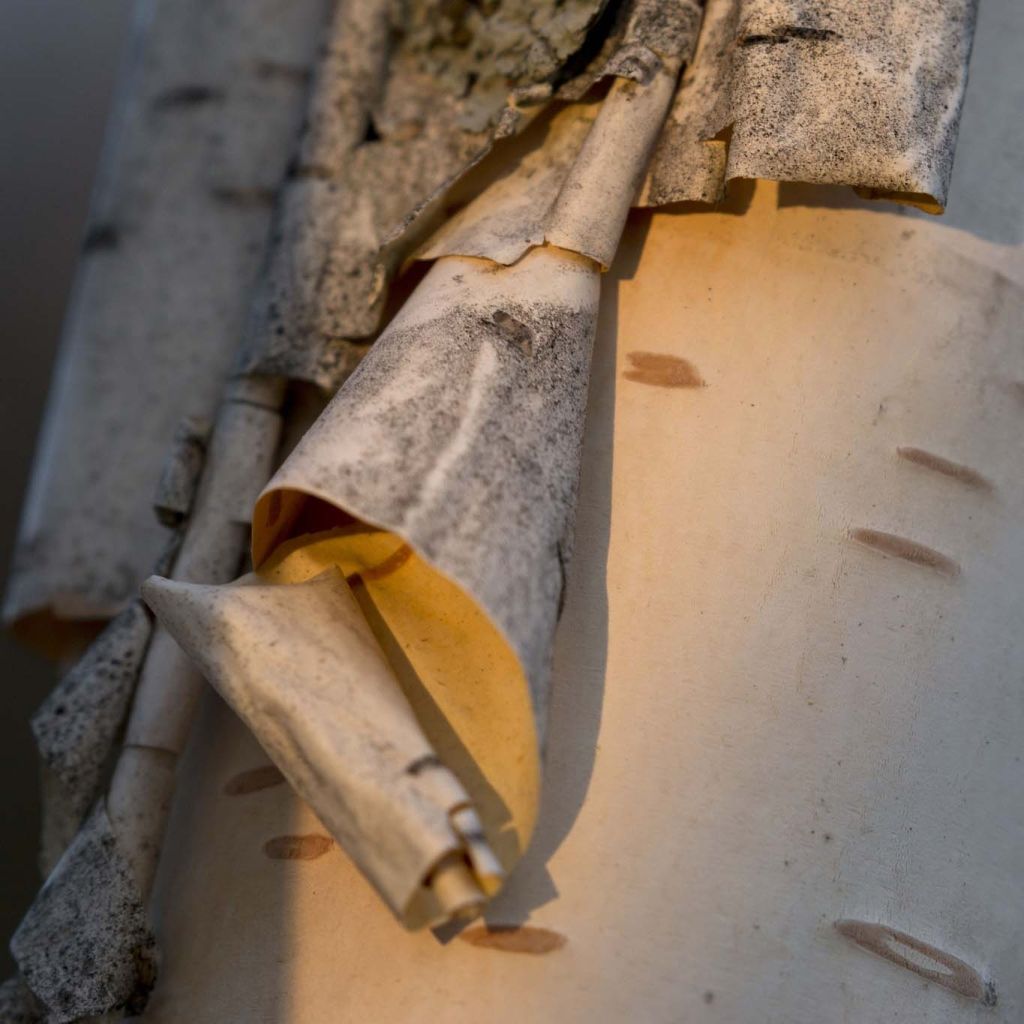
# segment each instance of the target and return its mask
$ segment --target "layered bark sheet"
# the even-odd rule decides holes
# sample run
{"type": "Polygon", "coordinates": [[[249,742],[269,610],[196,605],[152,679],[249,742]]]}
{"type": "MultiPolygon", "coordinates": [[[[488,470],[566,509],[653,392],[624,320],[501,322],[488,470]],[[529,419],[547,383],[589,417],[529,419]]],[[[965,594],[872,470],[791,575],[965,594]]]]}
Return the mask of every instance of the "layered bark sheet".
{"type": "Polygon", "coordinates": [[[827,3],[808,3],[803,0],[708,0],[699,48],[679,90],[640,202],[651,207],[682,201],[715,202],[723,197],[727,181],[739,178],[850,185],[871,196],[907,202],[938,214],[946,203],[977,9],[976,0],[831,0],[827,3]]]}
{"type": "Polygon", "coordinates": [[[261,261],[274,200],[302,119],[308,71],[315,56],[324,14],[324,0],[234,2],[139,0],[132,46],[119,89],[87,229],[4,608],[4,618],[31,626],[33,616],[44,619],[34,638],[51,649],[60,647],[61,622],[109,618],[131,601],[167,543],[167,532],[151,515],[153,493],[176,428],[184,416],[212,417],[238,344],[261,261]]]}

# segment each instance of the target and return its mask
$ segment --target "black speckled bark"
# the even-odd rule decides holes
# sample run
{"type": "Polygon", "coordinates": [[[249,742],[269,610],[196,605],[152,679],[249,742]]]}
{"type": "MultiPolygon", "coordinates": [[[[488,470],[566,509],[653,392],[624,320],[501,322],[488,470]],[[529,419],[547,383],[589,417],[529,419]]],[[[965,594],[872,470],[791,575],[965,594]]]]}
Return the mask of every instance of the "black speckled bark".
{"type": "Polygon", "coordinates": [[[155,940],[147,922],[145,909],[129,864],[121,854],[104,806],[99,804],[38,895],[12,939],[11,949],[23,978],[45,1010],[47,1024],[62,1024],[123,1008],[138,1009],[143,1003],[156,978],[155,940]]]}
{"type": "Polygon", "coordinates": [[[32,718],[32,728],[43,761],[56,783],[48,789],[45,816],[43,862],[52,865],[81,824],[100,791],[104,769],[108,763],[124,721],[152,629],[152,621],[140,601],[135,601],[114,619],[46,699],[32,718]]]}
{"type": "MultiPolygon", "coordinates": [[[[507,637],[525,666],[542,734],[547,697],[548,663],[563,585],[563,566],[568,562],[599,284],[594,263],[541,248],[507,269],[460,259],[439,260],[407,305],[273,479],[267,490],[292,489],[318,495],[367,521],[394,531],[474,598],[507,637]]],[[[268,544],[257,535],[257,551],[268,544]]]]}
{"type": "Polygon", "coordinates": [[[708,0],[700,42],[692,65],[686,73],[651,170],[643,202],[653,206],[685,200],[718,201],[731,178],[754,178],[850,185],[883,198],[898,198],[938,213],[946,201],[973,36],[977,0],[832,0],[823,4],[803,0],[708,0]]]}
{"type": "Polygon", "coordinates": [[[368,339],[379,330],[389,274],[418,239],[414,227],[427,223],[419,214],[489,151],[495,139],[512,130],[516,121],[515,102],[538,103],[550,98],[555,80],[582,46],[603,5],[599,0],[514,0],[493,5],[486,15],[477,5],[454,5],[416,0],[395,24],[393,7],[384,0],[356,0],[340,5],[321,58],[310,100],[308,127],[285,190],[239,368],[240,372],[288,376],[334,391],[358,363],[366,348],[353,342],[368,339]]]}

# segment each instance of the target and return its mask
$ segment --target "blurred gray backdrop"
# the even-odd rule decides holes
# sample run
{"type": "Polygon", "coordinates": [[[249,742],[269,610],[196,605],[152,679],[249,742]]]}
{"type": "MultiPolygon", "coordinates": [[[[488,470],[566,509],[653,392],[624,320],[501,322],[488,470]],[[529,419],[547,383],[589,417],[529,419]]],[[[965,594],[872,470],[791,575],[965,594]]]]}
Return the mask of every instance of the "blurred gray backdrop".
{"type": "MultiPolygon", "coordinates": [[[[75,264],[106,119],[131,16],[132,0],[0,0],[0,323],[3,337],[0,364],[0,583],[6,580],[16,528],[75,264]]],[[[0,893],[1,981],[13,968],[6,942],[39,882],[35,861],[39,816],[37,767],[27,718],[54,682],[54,669],[3,635],[0,642],[3,687],[0,720],[0,893]]]]}

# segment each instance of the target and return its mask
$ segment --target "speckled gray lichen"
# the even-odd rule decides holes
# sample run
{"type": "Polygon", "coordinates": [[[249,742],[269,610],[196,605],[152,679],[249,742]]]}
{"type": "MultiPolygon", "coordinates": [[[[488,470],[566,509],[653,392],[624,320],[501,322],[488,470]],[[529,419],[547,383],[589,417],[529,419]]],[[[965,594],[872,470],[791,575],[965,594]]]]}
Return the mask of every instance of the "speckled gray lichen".
{"type": "Polygon", "coordinates": [[[148,925],[145,908],[130,866],[121,853],[104,806],[99,804],[33,903],[11,940],[11,950],[22,976],[42,1007],[47,1024],[64,1024],[123,1008],[134,1009],[144,1001],[156,978],[155,939],[148,925]]]}
{"type": "Polygon", "coordinates": [[[432,78],[443,93],[460,98],[458,123],[474,132],[493,124],[506,104],[511,91],[528,91],[537,86],[554,84],[568,61],[577,51],[608,0],[497,0],[482,4],[461,0],[407,0],[404,26],[405,46],[412,66],[420,74],[432,78]]]}
{"type": "Polygon", "coordinates": [[[140,602],[136,600],[114,619],[36,711],[31,722],[38,749],[53,782],[47,788],[42,859],[45,864],[52,865],[81,824],[94,801],[99,796],[104,770],[110,759],[126,715],[151,632],[152,620],[140,602]]]}
{"type": "Polygon", "coordinates": [[[758,178],[850,185],[885,198],[901,198],[936,213],[945,205],[974,29],[977,0],[876,0],[836,0],[824,5],[795,0],[708,0],[700,42],[693,64],[687,72],[652,166],[643,201],[648,206],[685,200],[718,201],[731,178],[758,178]]]}

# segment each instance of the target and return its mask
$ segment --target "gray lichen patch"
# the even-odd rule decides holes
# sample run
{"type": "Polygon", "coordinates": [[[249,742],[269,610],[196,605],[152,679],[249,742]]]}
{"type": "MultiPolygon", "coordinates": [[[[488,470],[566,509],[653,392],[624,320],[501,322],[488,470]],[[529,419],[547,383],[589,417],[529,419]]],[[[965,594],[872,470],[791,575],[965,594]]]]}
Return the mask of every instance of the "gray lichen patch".
{"type": "Polygon", "coordinates": [[[542,85],[553,85],[568,61],[581,47],[588,31],[606,5],[606,0],[495,0],[482,4],[459,0],[410,0],[404,24],[404,46],[415,72],[433,79],[443,92],[459,98],[458,123],[467,130],[480,131],[494,124],[507,102],[511,92],[529,93],[542,85]]]}
{"type": "Polygon", "coordinates": [[[104,805],[99,804],[31,906],[11,940],[11,949],[22,976],[43,1009],[47,1024],[63,1024],[125,1008],[140,1009],[156,978],[155,940],[149,926],[144,904],[130,866],[120,850],[104,805]]]}

